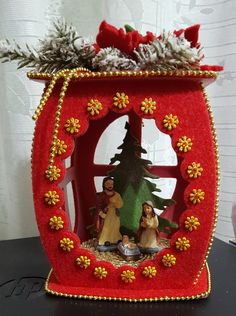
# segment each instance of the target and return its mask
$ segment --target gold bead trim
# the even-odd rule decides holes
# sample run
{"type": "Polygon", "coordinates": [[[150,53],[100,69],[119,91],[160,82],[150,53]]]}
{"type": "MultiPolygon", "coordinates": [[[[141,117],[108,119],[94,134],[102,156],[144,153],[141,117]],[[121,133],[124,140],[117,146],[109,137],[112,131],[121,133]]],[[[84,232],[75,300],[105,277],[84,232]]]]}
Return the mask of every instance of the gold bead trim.
{"type": "Polygon", "coordinates": [[[68,74],[69,72],[74,71],[74,78],[79,78],[88,79],[110,77],[139,77],[137,78],[144,77],[188,77],[193,78],[195,77],[216,79],[218,75],[218,72],[212,71],[190,70],[186,70],[164,71],[111,71],[97,72],[93,72],[87,69],[81,68],[77,68],[72,70],[69,69],[61,71],[55,74],[47,73],[34,72],[30,72],[27,74],[29,78],[34,79],[50,80],[54,76],[55,76],[61,72],[63,76],[68,74]]]}
{"type": "MultiPolygon", "coordinates": [[[[78,78],[78,77],[91,72],[84,68],[76,68],[78,69],[67,70],[69,69],[62,70],[55,74],[49,76],[49,74],[43,73],[42,76],[43,79],[51,79],[48,87],[46,91],[43,95],[40,102],[39,106],[37,108],[33,117],[34,120],[37,120],[41,113],[48,99],[52,93],[54,88],[57,81],[62,78],[63,82],[59,97],[55,115],[54,127],[51,145],[50,147],[49,168],[52,168],[54,164],[54,159],[56,154],[58,154],[57,147],[58,149],[58,134],[59,130],[61,113],[62,109],[63,102],[70,82],[72,78],[78,78]]],[[[35,76],[31,73],[27,75],[31,78],[37,78],[39,73],[35,76]]],[[[65,148],[63,148],[61,153],[65,152],[65,148]]]]}
{"type": "Polygon", "coordinates": [[[71,69],[65,69],[58,72],[54,74],[47,73],[31,72],[27,73],[27,76],[32,79],[39,79],[51,80],[48,87],[43,95],[37,108],[32,118],[33,120],[37,120],[40,115],[54,88],[57,81],[62,78],[66,79],[66,78],[72,76],[70,77],[78,78],[81,74],[81,76],[85,74],[84,73],[88,74],[92,72],[91,71],[85,68],[76,68],[76,69],[69,70],[71,69]]]}
{"type": "Polygon", "coordinates": [[[47,88],[45,93],[43,94],[39,104],[32,118],[33,120],[37,120],[43,109],[51,94],[55,85],[57,80],[61,77],[61,74],[59,73],[57,74],[52,75],[52,79],[50,83],[49,84],[48,88],[47,88]]]}
{"type": "Polygon", "coordinates": [[[49,167],[52,167],[54,163],[54,159],[57,151],[58,131],[59,133],[60,120],[62,108],[63,103],[67,89],[69,85],[69,83],[73,75],[73,73],[72,71],[68,73],[63,82],[59,97],[59,98],[56,110],[55,117],[54,128],[53,133],[50,150],[49,165],[49,167]]]}
{"type": "Polygon", "coordinates": [[[208,277],[208,287],[207,291],[200,293],[196,295],[188,296],[181,296],[173,297],[169,296],[157,297],[150,298],[134,299],[118,297],[101,296],[85,295],[68,294],[60,292],[59,292],[49,289],[49,280],[52,273],[52,269],[50,272],[45,283],[45,291],[53,295],[70,298],[82,299],[99,300],[114,301],[135,302],[146,302],[167,301],[178,301],[183,300],[183,301],[196,299],[200,299],[208,297],[211,291],[211,277],[209,269],[207,264],[206,262],[206,266],[208,277]]]}
{"type": "Polygon", "coordinates": [[[211,125],[212,135],[214,141],[215,147],[216,168],[216,177],[217,181],[216,188],[216,194],[215,215],[212,232],[207,252],[202,265],[198,273],[194,282],[194,284],[196,284],[203,270],[205,265],[207,266],[207,259],[209,255],[212,246],[216,228],[218,216],[219,199],[220,181],[220,170],[219,151],[218,142],[216,129],[215,126],[214,120],[210,103],[205,89],[202,83],[200,84],[204,99],[207,106],[210,121],[211,125]]]}

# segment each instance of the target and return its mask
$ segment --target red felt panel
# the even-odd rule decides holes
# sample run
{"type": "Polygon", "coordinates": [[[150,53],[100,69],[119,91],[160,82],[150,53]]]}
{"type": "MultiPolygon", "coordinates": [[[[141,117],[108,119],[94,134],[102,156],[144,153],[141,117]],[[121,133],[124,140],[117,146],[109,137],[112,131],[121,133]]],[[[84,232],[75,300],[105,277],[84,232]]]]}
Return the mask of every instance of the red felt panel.
{"type": "Polygon", "coordinates": [[[58,138],[64,141],[67,146],[66,153],[55,157],[55,165],[61,169],[61,176],[59,181],[51,182],[45,178],[45,171],[48,167],[55,122],[55,116],[61,84],[57,84],[36,124],[35,136],[32,157],[33,161],[32,172],[35,210],[40,233],[45,250],[53,268],[53,275],[50,280],[50,289],[64,293],[83,295],[96,295],[136,299],[166,296],[185,296],[203,293],[208,287],[207,272],[204,270],[197,284],[193,285],[206,257],[214,225],[217,187],[216,160],[215,146],[210,118],[201,87],[199,82],[190,79],[150,78],[138,79],[120,78],[110,80],[106,79],[72,81],[68,88],[61,113],[58,138]],[[124,114],[132,114],[133,122],[145,118],[154,119],[158,128],[171,136],[172,145],[177,154],[179,161],[176,174],[178,175],[176,193],[177,201],[174,211],[179,223],[179,230],[171,236],[171,247],[158,253],[153,260],[145,260],[136,268],[125,265],[116,269],[111,262],[100,261],[88,250],[80,247],[80,240],[86,239],[85,227],[91,223],[88,207],[94,203],[95,190],[93,180],[96,167],[93,162],[93,157],[99,137],[109,122],[124,114]],[[64,159],[72,154],[73,150],[77,150],[73,155],[74,178],[79,192],[77,198],[79,205],[78,220],[79,236],[70,230],[68,216],[64,210],[64,193],[60,185],[65,175],[64,159]],[[113,98],[117,92],[123,92],[129,97],[129,103],[125,109],[119,110],[113,103],[113,98]],[[187,174],[187,167],[193,162],[200,163],[203,168],[202,176],[190,179],[187,174]],[[196,231],[188,232],[183,224],[187,216],[194,216],[199,219],[200,225],[196,231]],[[164,127],[163,122],[164,116],[170,114],[177,115],[179,123],[173,130],[169,131],[164,127]],[[56,232],[49,228],[48,222],[52,216],[62,216],[65,226],[56,232]],[[90,116],[86,106],[91,99],[96,99],[103,105],[98,115],[90,116]],[[190,203],[189,196],[193,189],[200,189],[206,193],[203,201],[199,204],[190,203]],[[70,134],[65,128],[66,121],[72,117],[79,120],[80,127],[78,133],[70,134]],[[44,196],[46,192],[55,190],[59,195],[60,201],[54,206],[45,204],[44,196]],[[184,136],[191,138],[192,144],[191,150],[182,153],[177,146],[178,141],[184,136]],[[153,113],[144,113],[141,109],[141,103],[146,98],[152,98],[156,103],[153,113]],[[184,237],[189,240],[190,246],[185,252],[176,249],[176,239],[184,237]],[[176,264],[169,268],[163,266],[162,259],[164,254],[173,254],[176,259],[176,264]],[[59,242],[64,238],[68,238],[73,241],[73,248],[69,251],[63,251],[59,242]],[[90,265],[85,269],[78,266],[75,260],[80,256],[87,256],[90,260],[90,265]],[[147,278],[141,273],[146,266],[154,266],[157,272],[155,277],[147,278]],[[124,283],[120,275],[127,270],[133,271],[135,278],[132,282],[124,283]],[[93,274],[97,267],[105,268],[106,276],[100,280],[93,274]]]}
{"type": "Polygon", "coordinates": [[[171,288],[160,290],[152,290],[151,286],[148,291],[141,288],[135,291],[134,290],[130,291],[125,289],[116,289],[112,290],[105,288],[93,288],[89,289],[84,287],[78,287],[68,286],[60,284],[56,278],[54,273],[51,274],[46,290],[54,294],[63,295],[73,295],[76,297],[81,297],[91,299],[104,298],[108,300],[112,299],[131,300],[135,301],[140,300],[146,301],[156,299],[161,301],[165,300],[182,299],[188,299],[196,297],[207,297],[209,294],[209,277],[208,272],[206,268],[204,268],[200,276],[199,280],[197,284],[193,286],[191,284],[188,288],[182,289],[171,289],[171,288]]]}

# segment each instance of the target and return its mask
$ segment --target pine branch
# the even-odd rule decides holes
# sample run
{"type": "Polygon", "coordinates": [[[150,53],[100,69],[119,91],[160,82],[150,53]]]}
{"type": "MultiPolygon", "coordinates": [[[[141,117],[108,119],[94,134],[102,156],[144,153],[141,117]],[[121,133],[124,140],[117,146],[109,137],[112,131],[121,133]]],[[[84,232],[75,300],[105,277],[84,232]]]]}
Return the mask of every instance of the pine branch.
{"type": "Polygon", "coordinates": [[[92,62],[92,66],[94,70],[106,71],[127,70],[133,70],[137,69],[137,65],[136,62],[124,54],[119,50],[117,48],[107,47],[109,48],[104,48],[100,50],[98,54],[93,58],[92,62]]]}
{"type": "Polygon", "coordinates": [[[74,27],[70,26],[63,20],[57,20],[53,22],[53,27],[44,40],[39,40],[39,44],[38,48],[31,48],[26,44],[26,50],[22,49],[15,41],[12,45],[8,40],[0,44],[0,59],[4,62],[8,62],[14,60],[18,62],[18,68],[27,67],[35,68],[36,71],[43,72],[49,72],[53,73],[66,68],[70,69],[80,67],[86,67],[91,68],[92,59],[95,55],[95,49],[91,43],[86,39],[79,36],[78,35],[74,27]]]}
{"type": "Polygon", "coordinates": [[[52,72],[67,68],[71,69],[79,67],[90,67],[92,59],[95,55],[95,51],[94,47],[90,44],[88,40],[79,36],[78,35],[74,27],[70,26],[64,20],[54,21],[53,26],[54,28],[49,32],[48,36],[44,40],[40,42],[39,54],[41,59],[41,64],[38,68],[39,71],[47,71],[52,72]]]}
{"type": "Polygon", "coordinates": [[[35,50],[27,45],[26,46],[26,50],[23,50],[16,42],[10,43],[11,42],[7,40],[0,42],[0,60],[1,58],[3,63],[8,62],[15,60],[18,61],[18,69],[26,66],[29,67],[35,67],[39,61],[38,56],[35,50]]]}
{"type": "Polygon", "coordinates": [[[165,70],[188,69],[199,68],[200,62],[202,60],[203,56],[201,49],[191,48],[191,44],[182,36],[176,37],[175,34],[163,32],[163,33],[160,39],[156,39],[154,42],[147,44],[140,44],[138,48],[133,52],[136,56],[138,62],[138,66],[140,69],[151,70],[165,70]]]}

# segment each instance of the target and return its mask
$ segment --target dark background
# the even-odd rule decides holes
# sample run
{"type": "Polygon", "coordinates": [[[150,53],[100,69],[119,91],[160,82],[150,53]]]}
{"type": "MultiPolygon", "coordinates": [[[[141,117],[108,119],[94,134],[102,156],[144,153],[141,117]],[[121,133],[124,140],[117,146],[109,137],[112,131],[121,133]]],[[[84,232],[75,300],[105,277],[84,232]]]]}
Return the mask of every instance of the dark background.
{"type": "Polygon", "coordinates": [[[95,301],[80,299],[72,299],[53,296],[44,292],[44,284],[50,268],[45,255],[42,249],[39,238],[27,238],[0,242],[0,316],[16,316],[20,315],[29,316],[46,316],[50,315],[61,316],[85,315],[98,316],[112,315],[154,316],[196,316],[201,315],[224,316],[236,315],[236,248],[215,238],[208,262],[211,273],[212,285],[212,292],[208,298],[199,300],[175,302],[134,303],[120,302],[95,301]]]}

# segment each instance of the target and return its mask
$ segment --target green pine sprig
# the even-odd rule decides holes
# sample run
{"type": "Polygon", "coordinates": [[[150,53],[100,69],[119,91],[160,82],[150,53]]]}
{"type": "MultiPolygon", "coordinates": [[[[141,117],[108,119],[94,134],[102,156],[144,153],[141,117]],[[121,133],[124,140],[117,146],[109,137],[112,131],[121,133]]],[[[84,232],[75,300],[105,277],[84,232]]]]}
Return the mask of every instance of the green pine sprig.
{"type": "Polygon", "coordinates": [[[0,60],[1,59],[3,63],[9,62],[15,60],[18,62],[18,69],[24,67],[36,67],[39,61],[38,56],[38,55],[34,49],[29,47],[26,43],[26,49],[24,50],[14,41],[12,44],[7,38],[5,41],[5,46],[3,49],[1,46],[3,46],[3,43],[0,47],[0,60]]]}
{"type": "Polygon", "coordinates": [[[53,22],[52,28],[44,40],[39,40],[39,44],[37,48],[31,48],[26,43],[25,49],[21,48],[14,40],[12,44],[8,39],[0,44],[0,59],[4,62],[16,61],[18,64],[18,68],[26,67],[33,68],[37,71],[42,72],[56,72],[63,69],[70,69],[80,67],[91,67],[92,58],[95,56],[95,50],[92,44],[77,34],[75,28],[68,24],[63,20],[57,20],[53,22]]]}

